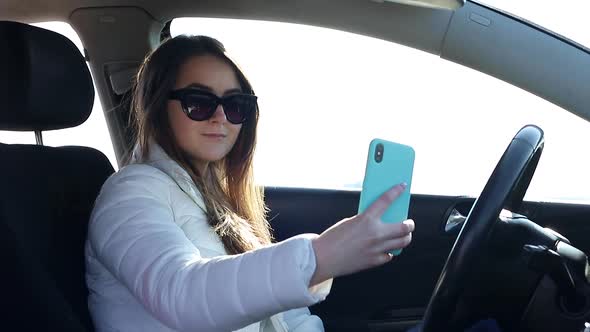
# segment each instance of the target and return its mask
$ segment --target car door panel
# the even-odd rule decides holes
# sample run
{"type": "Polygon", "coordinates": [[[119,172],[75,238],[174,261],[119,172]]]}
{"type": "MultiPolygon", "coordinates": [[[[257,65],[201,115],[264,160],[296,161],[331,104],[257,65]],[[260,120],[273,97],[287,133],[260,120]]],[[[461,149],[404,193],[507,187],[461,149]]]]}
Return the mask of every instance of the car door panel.
{"type": "MultiPolygon", "coordinates": [[[[446,222],[452,211],[456,210],[466,217],[475,198],[413,194],[411,199],[409,217],[416,221],[412,244],[390,263],[377,268],[347,276],[337,278],[334,282],[331,293],[325,301],[311,308],[312,312],[322,317],[328,331],[405,331],[421,319],[433,289],[460,228],[445,232],[446,222]]],[[[270,209],[269,215],[276,239],[279,241],[294,235],[307,232],[320,233],[339,220],[356,214],[360,192],[293,188],[266,188],[266,199],[270,209]]],[[[590,241],[583,241],[590,232],[590,206],[582,205],[533,202],[525,202],[520,212],[542,226],[551,228],[567,237],[575,245],[586,252],[590,252],[590,241]]]]}

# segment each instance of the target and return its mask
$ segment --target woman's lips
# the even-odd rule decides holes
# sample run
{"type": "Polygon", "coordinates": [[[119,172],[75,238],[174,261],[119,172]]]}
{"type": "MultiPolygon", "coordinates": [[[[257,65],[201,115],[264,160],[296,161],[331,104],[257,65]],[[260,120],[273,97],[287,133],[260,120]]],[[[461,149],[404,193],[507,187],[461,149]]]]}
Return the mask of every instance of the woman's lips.
{"type": "Polygon", "coordinates": [[[226,135],[225,134],[217,133],[204,133],[202,135],[208,138],[218,139],[222,139],[226,137],[226,135]]]}

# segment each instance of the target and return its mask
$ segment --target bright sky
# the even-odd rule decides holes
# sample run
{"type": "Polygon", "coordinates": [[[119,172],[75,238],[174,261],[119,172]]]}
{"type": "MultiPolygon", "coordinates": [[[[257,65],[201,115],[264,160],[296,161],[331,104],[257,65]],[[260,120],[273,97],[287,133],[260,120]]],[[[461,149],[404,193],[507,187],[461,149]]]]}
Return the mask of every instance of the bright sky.
{"type": "MultiPolygon", "coordinates": [[[[412,192],[417,193],[477,196],[505,148],[518,129],[529,122],[539,125],[546,132],[546,147],[527,199],[590,202],[590,175],[590,159],[585,142],[590,142],[590,124],[548,102],[494,78],[413,49],[375,39],[327,29],[288,24],[208,19],[178,19],[172,24],[172,35],[183,33],[208,35],[218,38],[242,67],[253,84],[260,101],[261,112],[259,144],[255,161],[258,182],[267,185],[331,188],[359,188],[364,174],[368,144],[371,138],[378,137],[410,145],[417,151],[412,192]]],[[[590,32],[581,16],[589,9],[587,0],[561,1],[556,9],[546,0],[488,0],[489,3],[546,26],[579,42],[590,45],[590,32]]],[[[92,146],[101,150],[116,164],[98,99],[91,117],[84,125],[64,133],[44,133],[46,145],[76,144],[92,146]]],[[[65,34],[81,47],[80,41],[68,25],[47,23],[42,26],[65,34]]],[[[0,133],[0,141],[34,141],[34,134],[19,135],[0,133]]]]}

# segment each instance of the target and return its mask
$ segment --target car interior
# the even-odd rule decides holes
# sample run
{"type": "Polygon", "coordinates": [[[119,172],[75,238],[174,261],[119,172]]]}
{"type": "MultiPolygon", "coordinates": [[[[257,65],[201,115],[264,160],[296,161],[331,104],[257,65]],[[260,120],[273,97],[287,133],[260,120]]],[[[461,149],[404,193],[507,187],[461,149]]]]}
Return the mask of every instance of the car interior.
{"type": "MultiPolygon", "coordinates": [[[[452,8],[415,5],[413,1],[391,1],[321,0],[307,1],[223,0],[213,1],[59,0],[48,2],[33,0],[0,0],[0,39],[4,48],[0,55],[0,131],[31,132],[38,144],[6,144],[0,139],[0,179],[2,195],[0,202],[0,246],[4,263],[1,301],[5,326],[24,331],[94,331],[86,300],[88,292],[84,277],[84,245],[87,221],[103,182],[121,166],[132,144],[133,134],[129,125],[129,97],[135,75],[146,54],[170,35],[170,21],[178,17],[211,17],[286,22],[336,29],[404,45],[489,75],[537,96],[588,122],[590,115],[590,50],[582,45],[525,20],[475,1],[450,1],[452,8]],[[43,133],[80,126],[91,114],[95,97],[100,99],[118,164],[114,166],[101,151],[72,143],[58,147],[43,145],[43,133]],[[67,21],[80,36],[84,49],[83,53],[64,35],[31,25],[41,21],[67,21]]],[[[590,269],[586,255],[590,252],[590,204],[524,200],[547,140],[541,127],[530,124],[515,132],[503,154],[489,163],[495,166],[479,197],[412,193],[409,216],[419,223],[411,244],[392,264],[336,279],[327,299],[309,309],[323,320],[326,331],[405,331],[422,322],[422,331],[462,331],[481,319],[494,318],[504,331],[583,331],[590,318],[590,269]]],[[[360,191],[269,186],[264,189],[276,241],[303,233],[320,233],[336,222],[357,212],[360,191]]]]}

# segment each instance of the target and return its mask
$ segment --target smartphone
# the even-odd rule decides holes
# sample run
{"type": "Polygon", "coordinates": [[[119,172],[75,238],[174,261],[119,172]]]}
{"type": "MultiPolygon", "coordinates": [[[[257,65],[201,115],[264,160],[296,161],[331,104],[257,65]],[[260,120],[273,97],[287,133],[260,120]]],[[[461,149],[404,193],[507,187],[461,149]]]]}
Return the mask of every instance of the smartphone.
{"type": "MultiPolygon", "coordinates": [[[[396,185],[405,182],[407,186],[400,196],[395,200],[385,212],[382,217],[383,222],[393,223],[405,221],[408,217],[409,203],[415,156],[415,152],[412,147],[405,145],[381,139],[373,139],[370,143],[360,199],[358,212],[361,213],[365,210],[378,198],[385,192],[396,185]]],[[[401,249],[390,252],[397,256],[401,253],[401,249]]]]}

